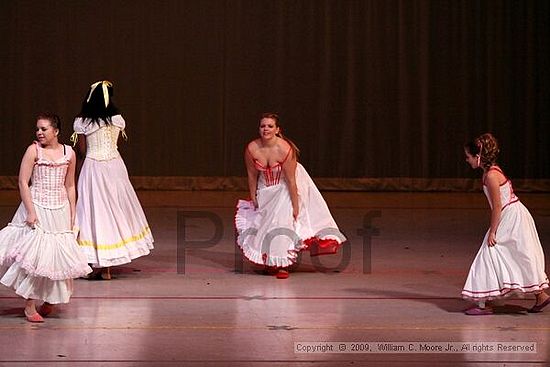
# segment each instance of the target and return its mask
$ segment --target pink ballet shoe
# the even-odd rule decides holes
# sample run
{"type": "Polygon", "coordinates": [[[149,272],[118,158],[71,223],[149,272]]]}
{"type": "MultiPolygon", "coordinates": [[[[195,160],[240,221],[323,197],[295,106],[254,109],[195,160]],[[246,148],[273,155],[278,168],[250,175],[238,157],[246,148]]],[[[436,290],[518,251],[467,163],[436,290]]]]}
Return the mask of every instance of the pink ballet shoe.
{"type": "Polygon", "coordinates": [[[549,297],[542,303],[538,305],[535,304],[535,305],[527,311],[530,313],[537,313],[542,312],[544,308],[550,304],[550,297],[549,297]]]}
{"type": "Polygon", "coordinates": [[[491,315],[493,314],[493,310],[490,308],[485,308],[473,307],[464,311],[466,315],[474,316],[491,315]]]}
{"type": "Polygon", "coordinates": [[[27,321],[33,323],[40,323],[44,322],[44,320],[41,315],[37,312],[31,315],[28,314],[26,310],[24,311],[27,321]]]}
{"type": "Polygon", "coordinates": [[[44,303],[39,307],[38,312],[41,316],[46,317],[52,313],[54,309],[54,306],[48,303],[44,303]]]}

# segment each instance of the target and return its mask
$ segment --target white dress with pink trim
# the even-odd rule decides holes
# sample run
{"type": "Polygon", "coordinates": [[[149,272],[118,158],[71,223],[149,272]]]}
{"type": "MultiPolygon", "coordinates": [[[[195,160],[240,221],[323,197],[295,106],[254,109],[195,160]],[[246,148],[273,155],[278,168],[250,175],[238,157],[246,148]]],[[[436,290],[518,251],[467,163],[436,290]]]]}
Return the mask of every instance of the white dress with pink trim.
{"type": "MultiPolygon", "coordinates": [[[[519,200],[513,191],[511,181],[507,180],[500,188],[501,202],[503,207],[500,222],[497,229],[496,236],[497,244],[492,247],[488,247],[488,231],[471,266],[462,294],[464,298],[475,300],[488,300],[514,293],[535,293],[549,287],[549,281],[545,272],[545,262],[543,250],[540,242],[533,218],[527,209],[519,200]]],[[[487,187],[483,185],[483,191],[492,205],[487,187]]]]}
{"type": "Polygon", "coordinates": [[[281,267],[287,267],[295,263],[299,252],[308,249],[311,256],[326,254],[334,254],[342,243],[346,241],[345,237],[339,230],[322,196],[312,180],[302,165],[298,163],[296,170],[296,180],[298,191],[300,209],[298,219],[294,221],[290,194],[282,168],[282,162],[272,167],[265,167],[255,160],[256,167],[260,172],[258,180],[257,196],[258,208],[254,207],[253,201],[247,200],[239,200],[235,217],[235,225],[237,233],[237,242],[246,258],[254,263],[268,266],[281,267]]]}
{"type": "Polygon", "coordinates": [[[72,151],[70,146],[64,146],[65,155],[57,161],[51,161],[44,158],[41,147],[36,143],[38,159],[35,163],[31,179],[31,196],[38,219],[34,229],[26,225],[27,212],[23,203],[20,204],[12,220],[0,233],[0,282],[6,286],[14,289],[16,293],[24,298],[42,300],[53,304],[68,303],[73,290],[72,279],[84,276],[93,270],[87,265],[86,256],[81,252],[71,227],[71,213],[64,182],[72,151]]]}
{"type": "Polygon", "coordinates": [[[152,249],[154,240],[146,217],[129,179],[127,169],[118,151],[117,144],[119,134],[125,129],[125,121],[121,115],[114,115],[111,120],[112,124],[106,124],[103,120],[98,124],[77,117],[74,122],[74,133],[86,135],[86,156],[78,180],[78,198],[76,208],[76,226],[79,231],[78,242],[93,267],[106,267],[130,263],[133,259],[149,254],[152,249]]]}

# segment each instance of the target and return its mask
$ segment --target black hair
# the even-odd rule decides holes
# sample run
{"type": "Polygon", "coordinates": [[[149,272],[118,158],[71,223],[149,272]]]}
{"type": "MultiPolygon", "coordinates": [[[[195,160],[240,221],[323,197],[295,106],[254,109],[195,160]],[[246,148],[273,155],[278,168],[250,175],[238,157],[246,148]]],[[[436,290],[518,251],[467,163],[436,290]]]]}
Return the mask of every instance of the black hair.
{"type": "Polygon", "coordinates": [[[89,119],[91,123],[99,124],[101,119],[107,124],[111,124],[111,117],[121,113],[114,103],[112,98],[114,94],[112,83],[107,81],[103,81],[93,89],[93,91],[91,86],[86,94],[82,103],[82,107],[80,113],[76,116],[85,119],[89,119]],[[103,89],[104,84],[107,86],[108,100],[109,101],[107,106],[105,106],[105,101],[103,89]]]}

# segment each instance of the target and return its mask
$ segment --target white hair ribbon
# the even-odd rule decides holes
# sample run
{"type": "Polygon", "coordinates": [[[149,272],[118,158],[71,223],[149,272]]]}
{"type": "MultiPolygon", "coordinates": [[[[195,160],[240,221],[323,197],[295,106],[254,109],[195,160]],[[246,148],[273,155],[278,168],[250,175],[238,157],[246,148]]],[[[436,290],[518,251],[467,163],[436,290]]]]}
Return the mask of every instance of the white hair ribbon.
{"type": "Polygon", "coordinates": [[[480,142],[479,145],[479,153],[477,157],[477,166],[480,167],[481,167],[481,156],[483,147],[483,143],[480,142]]]}
{"type": "Polygon", "coordinates": [[[99,81],[91,85],[89,95],[88,94],[87,102],[89,102],[93,93],[97,86],[101,84],[102,86],[103,93],[105,105],[106,109],[110,101],[109,100],[108,87],[112,87],[112,83],[106,80],[102,81],[99,81]]]}

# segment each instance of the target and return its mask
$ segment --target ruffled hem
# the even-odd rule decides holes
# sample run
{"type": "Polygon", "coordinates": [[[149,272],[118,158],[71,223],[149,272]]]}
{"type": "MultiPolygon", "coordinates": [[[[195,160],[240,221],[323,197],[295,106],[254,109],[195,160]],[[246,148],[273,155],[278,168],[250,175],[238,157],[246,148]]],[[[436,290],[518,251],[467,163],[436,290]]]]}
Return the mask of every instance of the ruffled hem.
{"type": "Polygon", "coordinates": [[[0,283],[14,290],[16,294],[26,299],[30,299],[41,300],[53,304],[68,303],[73,291],[73,279],[57,280],[52,280],[48,278],[31,276],[19,263],[15,263],[9,267],[0,267],[0,283]]]}
{"type": "Polygon", "coordinates": [[[72,231],[64,231],[54,232],[44,230],[38,223],[33,230],[28,225],[11,223],[3,230],[5,246],[0,253],[0,265],[9,267],[16,263],[27,272],[29,276],[47,278],[53,280],[62,280],[76,278],[86,275],[93,270],[88,266],[85,258],[78,248],[72,231]]]}
{"type": "Polygon", "coordinates": [[[16,263],[20,265],[22,269],[24,269],[28,275],[35,277],[42,277],[47,278],[54,281],[72,279],[82,277],[92,272],[92,269],[87,265],[76,268],[76,267],[69,270],[59,271],[52,271],[45,269],[41,269],[34,266],[32,262],[27,261],[23,259],[22,255],[16,255],[12,258],[4,259],[0,259],[0,266],[10,267],[16,263]]]}
{"type": "Polygon", "coordinates": [[[248,234],[247,232],[256,214],[256,210],[251,200],[238,200],[234,221],[236,232],[237,244],[246,259],[255,264],[276,267],[288,267],[296,263],[299,253],[306,250],[310,252],[310,256],[317,256],[322,255],[335,254],[343,242],[328,236],[322,238],[316,237],[312,237],[305,239],[300,239],[299,243],[295,243],[294,249],[289,249],[286,257],[278,256],[268,256],[249,246],[243,246],[244,240],[248,234]]]}
{"type": "Polygon", "coordinates": [[[128,244],[132,247],[125,247],[121,252],[121,249],[111,251],[105,250],[100,250],[98,251],[92,247],[81,247],[82,252],[87,256],[88,263],[92,265],[93,268],[98,268],[122,265],[126,264],[140,257],[150,254],[151,250],[154,249],[153,240],[144,239],[143,241],[136,242],[132,244],[128,244]]]}
{"type": "Polygon", "coordinates": [[[301,244],[296,250],[288,250],[288,257],[275,257],[273,256],[269,257],[265,254],[262,254],[247,247],[238,246],[246,259],[251,262],[258,265],[262,265],[279,268],[285,268],[291,266],[296,263],[299,253],[307,248],[305,245],[301,244]]]}
{"type": "Polygon", "coordinates": [[[488,301],[504,297],[508,297],[512,295],[518,295],[533,294],[538,293],[550,287],[547,280],[539,285],[527,286],[523,286],[516,284],[506,284],[502,289],[498,290],[482,291],[478,291],[462,290],[462,298],[473,301],[479,301],[486,300],[488,301]]]}

